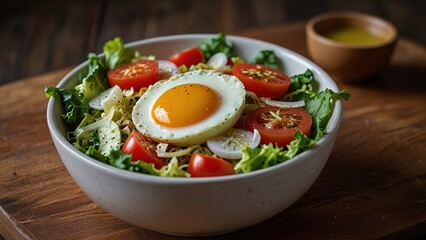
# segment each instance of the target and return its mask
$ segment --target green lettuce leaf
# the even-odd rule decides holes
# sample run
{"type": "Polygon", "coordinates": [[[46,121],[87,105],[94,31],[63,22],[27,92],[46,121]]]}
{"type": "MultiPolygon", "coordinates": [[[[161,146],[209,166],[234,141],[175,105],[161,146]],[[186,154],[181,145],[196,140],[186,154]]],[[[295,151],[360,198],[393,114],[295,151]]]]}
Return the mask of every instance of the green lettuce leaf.
{"type": "Polygon", "coordinates": [[[203,53],[206,60],[210,59],[215,53],[221,52],[225,54],[228,58],[234,57],[235,55],[234,50],[233,43],[227,39],[225,34],[221,32],[215,37],[200,43],[199,46],[203,53]]]}
{"type": "Polygon", "coordinates": [[[153,164],[148,164],[142,161],[138,161],[132,162],[131,159],[131,155],[123,153],[122,151],[118,150],[112,150],[108,158],[108,162],[109,164],[118,168],[134,172],[138,172],[153,175],[158,175],[157,171],[154,166],[153,164]]]}
{"type": "Polygon", "coordinates": [[[282,148],[271,144],[266,145],[262,145],[256,148],[249,148],[248,146],[244,146],[242,150],[243,158],[236,164],[235,169],[236,173],[245,173],[253,171],[270,167],[286,161],[291,158],[311,147],[318,141],[310,139],[301,132],[297,131],[294,136],[295,138],[287,147],[287,149],[282,148]]]}
{"type": "Polygon", "coordinates": [[[188,164],[184,164],[179,166],[178,163],[179,163],[177,158],[175,157],[173,157],[169,162],[168,164],[164,166],[159,170],[157,170],[159,176],[168,177],[190,177],[190,174],[184,169],[188,167],[188,164]]]}
{"type": "Polygon", "coordinates": [[[299,95],[302,93],[307,94],[313,97],[316,93],[312,90],[315,82],[315,78],[312,71],[308,69],[304,72],[304,73],[292,76],[291,77],[291,84],[288,91],[284,97],[283,96],[282,100],[287,101],[297,101],[300,97],[299,95]]]}
{"type": "Polygon", "coordinates": [[[285,152],[285,156],[289,159],[294,157],[298,154],[308,149],[314,145],[318,140],[312,139],[311,139],[305,135],[300,131],[297,131],[294,135],[295,138],[287,147],[288,150],[285,152]]]}
{"type": "Polygon", "coordinates": [[[77,93],[77,92],[64,89],[60,89],[55,87],[45,87],[44,93],[46,97],[60,96],[64,105],[65,113],[61,115],[65,121],[69,124],[72,129],[75,129],[85,117],[85,113],[90,113],[91,109],[88,105],[87,102],[82,99],[77,93]]]}
{"type": "Polygon", "coordinates": [[[287,101],[296,101],[303,100],[305,103],[304,109],[309,112],[313,120],[311,132],[311,138],[318,140],[325,134],[325,130],[333,111],[335,102],[339,99],[349,100],[350,94],[346,89],[336,93],[329,89],[319,92],[313,92],[314,84],[316,83],[314,75],[311,70],[307,69],[304,73],[292,76],[291,79],[291,84],[288,92],[283,99],[287,101]]]}
{"type": "Polygon", "coordinates": [[[103,51],[105,55],[105,59],[106,65],[109,69],[113,69],[122,65],[124,65],[130,63],[135,56],[136,51],[132,49],[128,48],[125,47],[122,39],[118,37],[115,38],[105,43],[103,47],[103,51]]]}
{"type": "Polygon", "coordinates": [[[279,69],[279,60],[276,55],[272,50],[260,50],[250,62],[253,63],[264,65],[268,66],[275,69],[279,69]]]}
{"type": "Polygon", "coordinates": [[[91,53],[88,55],[89,63],[89,70],[87,76],[83,78],[82,82],[78,85],[75,88],[82,100],[88,103],[90,100],[98,95],[109,87],[108,82],[106,78],[106,72],[107,70],[104,63],[103,59],[97,56],[96,54],[91,53]]]}
{"type": "Polygon", "coordinates": [[[307,93],[299,93],[298,100],[305,100],[305,110],[309,112],[312,117],[312,124],[311,137],[316,140],[320,139],[325,133],[326,126],[332,114],[336,100],[341,99],[347,100],[350,98],[350,94],[347,90],[343,90],[339,92],[335,92],[330,89],[326,89],[312,96],[311,94],[307,93]]]}
{"type": "Polygon", "coordinates": [[[296,91],[303,88],[303,84],[307,86],[306,90],[312,90],[312,84],[315,80],[313,72],[309,69],[307,69],[304,73],[291,76],[291,84],[288,91],[289,93],[292,92],[296,91]]]}

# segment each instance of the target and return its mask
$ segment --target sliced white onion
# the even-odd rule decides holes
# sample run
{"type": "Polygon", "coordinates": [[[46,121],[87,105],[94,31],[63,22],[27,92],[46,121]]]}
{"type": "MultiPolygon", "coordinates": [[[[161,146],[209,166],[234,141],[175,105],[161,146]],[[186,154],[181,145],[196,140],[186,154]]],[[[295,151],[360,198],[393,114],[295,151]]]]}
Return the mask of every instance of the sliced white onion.
{"type": "Polygon", "coordinates": [[[278,107],[283,108],[293,108],[302,107],[306,104],[305,103],[303,100],[292,102],[280,101],[272,100],[269,98],[263,98],[262,96],[261,101],[262,101],[266,104],[270,106],[278,107]]]}
{"type": "Polygon", "coordinates": [[[223,53],[221,52],[219,52],[215,54],[207,61],[206,65],[210,66],[216,71],[222,72],[223,69],[226,65],[228,61],[228,60],[227,56],[223,53]]]}
{"type": "Polygon", "coordinates": [[[108,114],[109,111],[111,107],[122,100],[123,96],[123,94],[121,88],[117,86],[114,86],[104,91],[97,96],[90,100],[89,105],[91,108],[99,110],[103,110],[108,114]]]}
{"type": "Polygon", "coordinates": [[[253,148],[257,146],[260,142],[260,136],[256,130],[258,136],[254,137],[254,135],[252,132],[241,129],[231,128],[225,132],[207,141],[207,145],[210,150],[216,155],[223,158],[230,159],[238,159],[242,158],[242,154],[241,150],[245,145],[249,145],[249,147],[253,148]]]}
{"type": "Polygon", "coordinates": [[[254,131],[252,141],[249,145],[249,147],[253,149],[254,148],[255,148],[259,145],[261,140],[261,136],[257,129],[254,129],[254,131]]]}
{"type": "Polygon", "coordinates": [[[275,107],[286,108],[293,108],[302,107],[306,104],[305,103],[303,100],[291,102],[285,101],[279,101],[273,100],[270,98],[265,97],[261,97],[259,98],[255,93],[250,91],[246,91],[247,96],[253,99],[253,100],[262,102],[267,105],[275,107]]]}
{"type": "Polygon", "coordinates": [[[174,63],[167,60],[157,60],[159,67],[159,80],[166,79],[170,77],[178,74],[178,67],[174,63]]]}

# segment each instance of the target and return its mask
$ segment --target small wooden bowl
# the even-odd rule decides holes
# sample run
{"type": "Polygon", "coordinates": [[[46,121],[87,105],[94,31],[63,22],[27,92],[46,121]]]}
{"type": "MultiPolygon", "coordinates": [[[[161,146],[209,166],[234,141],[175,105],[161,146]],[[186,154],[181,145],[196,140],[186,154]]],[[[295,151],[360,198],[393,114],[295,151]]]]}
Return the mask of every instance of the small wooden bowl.
{"type": "Polygon", "coordinates": [[[398,34],[396,28],[390,23],[377,17],[361,13],[353,12],[330,12],[315,17],[309,21],[306,26],[307,46],[310,57],[336,80],[342,82],[350,83],[364,81],[376,74],[388,63],[396,43],[398,34]],[[327,33],[336,29],[345,27],[350,28],[357,28],[366,32],[380,39],[380,42],[368,44],[348,43],[342,42],[326,37],[327,33]]]}

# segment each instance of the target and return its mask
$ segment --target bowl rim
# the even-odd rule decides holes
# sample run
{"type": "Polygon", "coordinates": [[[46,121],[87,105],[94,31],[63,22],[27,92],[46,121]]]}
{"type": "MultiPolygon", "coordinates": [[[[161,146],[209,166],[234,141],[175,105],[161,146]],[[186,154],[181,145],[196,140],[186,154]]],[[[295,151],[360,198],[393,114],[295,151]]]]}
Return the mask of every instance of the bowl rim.
{"type": "Polygon", "coordinates": [[[310,19],[306,24],[305,30],[306,32],[307,38],[316,38],[318,41],[328,45],[340,48],[349,49],[372,49],[387,46],[396,42],[398,38],[398,31],[394,24],[387,20],[377,16],[361,12],[353,11],[333,11],[331,12],[327,12],[316,16],[310,19]],[[390,31],[390,37],[382,42],[373,44],[363,45],[357,45],[339,42],[330,39],[317,32],[315,29],[316,25],[324,21],[332,20],[334,19],[347,19],[364,20],[377,22],[387,27],[390,31]]]}
{"type": "MultiPolygon", "coordinates": [[[[114,175],[123,179],[134,181],[145,181],[157,184],[174,185],[186,185],[240,181],[250,178],[260,178],[266,175],[272,174],[300,163],[304,160],[309,160],[309,157],[315,155],[320,148],[328,142],[333,140],[333,135],[337,134],[342,118],[342,103],[340,99],[335,102],[333,114],[328,125],[326,134],[311,148],[284,162],[277,165],[247,173],[222,176],[195,178],[163,177],[128,171],[129,170],[120,169],[90,157],[81,152],[70,143],[62,133],[57,123],[63,119],[58,115],[55,121],[53,114],[55,104],[60,104],[61,100],[56,97],[51,97],[48,102],[46,114],[47,124],[52,138],[76,158],[80,161],[106,173],[114,175]]],[[[327,83],[327,87],[335,91],[339,91],[337,84],[325,71],[312,61],[301,55],[293,51],[281,46],[257,39],[233,35],[228,34],[227,37],[231,42],[245,42],[261,44],[267,48],[275,48],[279,49],[293,58],[303,62],[313,71],[315,75],[319,76],[327,83]]],[[[157,42],[187,39],[197,39],[204,40],[216,36],[216,34],[180,34],[176,35],[167,35],[129,42],[124,45],[131,48],[152,43],[157,42]]],[[[74,68],[64,76],[56,86],[59,88],[65,86],[67,82],[71,80],[73,76],[88,65],[88,59],[74,68]]]]}

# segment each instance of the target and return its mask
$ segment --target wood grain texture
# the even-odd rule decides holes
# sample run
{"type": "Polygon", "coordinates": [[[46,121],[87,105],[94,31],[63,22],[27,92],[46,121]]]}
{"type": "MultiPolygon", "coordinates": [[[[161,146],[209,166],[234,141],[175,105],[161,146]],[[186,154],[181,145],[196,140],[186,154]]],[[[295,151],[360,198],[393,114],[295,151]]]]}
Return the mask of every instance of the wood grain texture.
{"type": "Polygon", "coordinates": [[[0,5],[0,44],[2,51],[0,58],[0,84],[78,64],[85,59],[88,52],[100,53],[104,42],[119,35],[127,42],[155,36],[188,33],[209,33],[241,31],[253,28],[268,27],[292,23],[298,21],[306,21],[316,15],[329,11],[344,10],[359,11],[379,16],[394,23],[404,38],[412,39],[426,45],[426,33],[423,25],[426,21],[425,8],[426,10],[426,0],[367,0],[347,1],[325,0],[209,0],[158,0],[154,1],[142,0],[81,0],[67,1],[35,0],[31,1],[15,0],[0,5]]]}
{"type": "MultiPolygon", "coordinates": [[[[391,64],[368,84],[358,85],[339,84],[340,88],[347,88],[352,94],[350,101],[344,103],[343,120],[337,141],[327,164],[318,179],[304,196],[292,206],[278,215],[257,225],[224,235],[209,237],[203,239],[410,239],[426,235],[426,118],[423,105],[426,101],[426,48],[404,39],[399,42],[391,64]]],[[[21,80],[0,87],[0,122],[0,234],[10,239],[187,239],[154,232],[133,226],[113,217],[98,207],[79,189],[65,169],[54,147],[47,128],[45,113],[47,100],[43,95],[44,86],[56,84],[71,68],[67,68],[56,72],[21,80]]],[[[307,54],[304,44],[304,23],[238,32],[238,35],[246,36],[268,41],[284,46],[302,54],[307,54]]]]}

